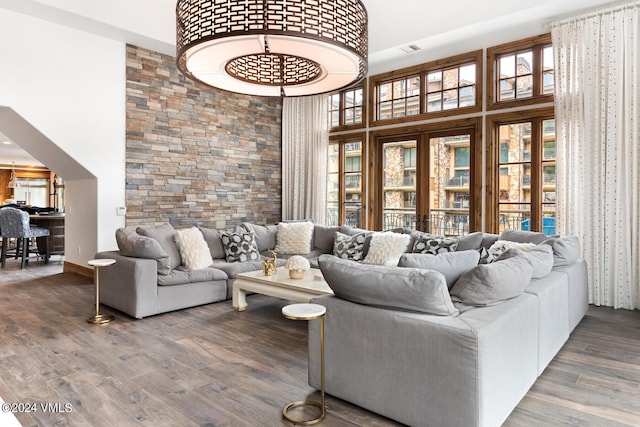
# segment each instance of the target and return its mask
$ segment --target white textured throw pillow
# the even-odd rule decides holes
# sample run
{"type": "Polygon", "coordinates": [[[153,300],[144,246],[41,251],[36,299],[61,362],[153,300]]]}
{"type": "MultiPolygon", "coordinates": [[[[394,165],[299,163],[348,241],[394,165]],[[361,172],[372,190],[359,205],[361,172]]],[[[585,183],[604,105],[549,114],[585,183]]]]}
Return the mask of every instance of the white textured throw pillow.
{"type": "Polygon", "coordinates": [[[279,222],[276,237],[276,245],[275,250],[277,253],[294,254],[301,254],[299,255],[309,254],[311,250],[311,241],[313,236],[314,224],[310,222],[299,222],[287,223],[279,222]]]}
{"type": "Polygon", "coordinates": [[[409,234],[403,234],[392,232],[383,232],[379,233],[374,233],[371,239],[369,250],[362,264],[368,264],[392,266],[397,266],[401,256],[405,253],[411,237],[409,234]]]}
{"type": "Polygon", "coordinates": [[[488,250],[489,256],[488,263],[492,262],[496,260],[501,254],[507,250],[512,248],[517,249],[524,251],[532,248],[537,245],[533,243],[523,243],[511,241],[503,240],[497,240],[488,250]]]}
{"type": "Polygon", "coordinates": [[[188,229],[177,230],[174,237],[179,250],[183,265],[190,270],[202,269],[210,266],[213,262],[209,248],[200,229],[193,227],[188,229]]]}

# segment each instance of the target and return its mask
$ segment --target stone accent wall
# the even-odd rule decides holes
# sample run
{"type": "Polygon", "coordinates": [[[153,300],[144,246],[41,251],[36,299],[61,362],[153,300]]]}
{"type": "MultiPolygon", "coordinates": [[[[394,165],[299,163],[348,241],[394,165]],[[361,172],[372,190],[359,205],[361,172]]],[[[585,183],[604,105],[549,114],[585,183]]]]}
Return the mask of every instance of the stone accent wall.
{"type": "Polygon", "coordinates": [[[126,114],[127,125],[126,146],[126,226],[160,224],[168,222],[175,226],[201,225],[219,229],[231,228],[244,220],[259,223],[275,223],[281,219],[281,127],[282,101],[278,98],[266,98],[240,95],[204,88],[185,78],[175,67],[175,58],[138,47],[127,45],[127,95],[126,114]]]}

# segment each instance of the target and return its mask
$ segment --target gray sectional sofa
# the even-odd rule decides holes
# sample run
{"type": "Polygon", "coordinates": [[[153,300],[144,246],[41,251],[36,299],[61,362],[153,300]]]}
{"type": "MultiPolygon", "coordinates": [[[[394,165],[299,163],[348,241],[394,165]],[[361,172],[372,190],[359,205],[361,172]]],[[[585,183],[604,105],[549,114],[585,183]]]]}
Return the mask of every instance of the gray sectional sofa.
{"type": "MultiPolygon", "coordinates": [[[[570,336],[588,309],[586,263],[580,259],[579,241],[574,237],[548,239],[541,233],[506,231],[501,234],[474,233],[457,239],[432,239],[409,229],[396,229],[392,237],[404,234],[407,250],[389,265],[366,265],[366,255],[381,248],[371,231],[350,228],[315,226],[306,256],[313,266],[319,266],[335,295],[319,297],[311,301],[328,307],[325,319],[326,392],[380,414],[411,426],[500,426],[570,336]],[[419,248],[438,255],[409,253],[419,248]],[[510,245],[529,245],[526,253],[510,245]]],[[[118,251],[99,252],[95,257],[116,259],[116,264],[101,270],[101,302],[136,318],[229,299],[237,273],[261,269],[261,261],[276,245],[278,227],[244,223],[237,229],[252,234],[261,256],[241,262],[228,262],[219,231],[200,228],[213,262],[205,268],[189,269],[182,264],[173,227],[167,225],[117,230],[118,251]]],[[[309,322],[309,383],[319,389],[319,332],[317,322],[309,322]]],[[[290,255],[278,253],[279,265],[290,255]]]]}
{"type": "MultiPolygon", "coordinates": [[[[325,319],[325,389],[327,393],[411,426],[466,427],[500,426],[561,348],[588,309],[586,262],[579,258],[580,249],[576,237],[549,240],[553,257],[548,269],[538,270],[538,278],[517,269],[510,274],[500,262],[495,263],[501,277],[491,279],[519,294],[486,304],[488,294],[473,294],[481,303],[474,305],[471,298],[464,303],[456,295],[464,296],[470,293],[455,287],[462,281],[475,286],[490,275],[463,273],[447,293],[445,276],[430,279],[417,268],[363,266],[331,257],[320,259],[320,266],[335,295],[315,298],[311,301],[328,307],[325,319]],[[422,302],[413,288],[418,287],[429,297],[422,302]],[[394,295],[394,307],[380,301],[390,301],[388,295],[394,295]]],[[[319,332],[317,322],[309,322],[309,382],[313,387],[320,388],[319,361],[319,332]]],[[[504,237],[539,240],[546,237],[516,232],[504,237]]],[[[495,236],[485,235],[485,245],[494,240],[495,236]]]]}
{"type": "MultiPolygon", "coordinates": [[[[115,259],[116,264],[100,270],[100,302],[138,319],[157,314],[230,299],[233,281],[238,273],[260,270],[262,260],[273,255],[268,251],[275,249],[277,227],[243,223],[233,231],[253,232],[260,255],[259,259],[240,262],[228,262],[223,247],[220,231],[204,227],[200,227],[213,261],[208,267],[190,270],[183,265],[175,238],[176,230],[170,224],[123,229],[116,230],[116,239],[119,247],[118,251],[105,251],[95,254],[98,259],[106,258],[115,259]]],[[[309,253],[305,255],[316,268],[318,255],[332,252],[334,235],[339,228],[314,225],[309,253]]],[[[292,254],[278,253],[278,266],[283,265],[292,254]]]]}

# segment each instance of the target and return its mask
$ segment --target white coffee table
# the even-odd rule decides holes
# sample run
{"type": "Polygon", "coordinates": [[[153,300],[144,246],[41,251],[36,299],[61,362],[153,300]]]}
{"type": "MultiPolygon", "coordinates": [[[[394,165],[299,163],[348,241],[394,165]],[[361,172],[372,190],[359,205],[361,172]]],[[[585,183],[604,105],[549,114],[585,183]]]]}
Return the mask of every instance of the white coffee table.
{"type": "Polygon", "coordinates": [[[304,278],[300,279],[290,279],[287,270],[283,267],[277,267],[277,274],[270,276],[265,276],[262,270],[237,274],[233,286],[232,299],[233,307],[239,311],[245,311],[247,306],[246,296],[247,291],[275,297],[290,301],[302,303],[307,303],[313,298],[320,295],[332,295],[333,293],[324,279],[318,280],[314,277],[322,275],[319,269],[310,269],[305,272],[304,278]]]}

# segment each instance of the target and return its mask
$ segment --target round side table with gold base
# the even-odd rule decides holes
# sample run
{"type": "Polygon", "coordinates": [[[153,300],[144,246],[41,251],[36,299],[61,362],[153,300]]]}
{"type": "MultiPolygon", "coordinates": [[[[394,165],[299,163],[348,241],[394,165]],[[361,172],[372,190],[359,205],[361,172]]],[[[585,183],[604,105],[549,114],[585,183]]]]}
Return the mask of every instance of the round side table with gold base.
{"type": "Polygon", "coordinates": [[[326,416],[324,382],[325,382],[324,373],[324,316],[327,310],[323,305],[305,303],[303,304],[294,304],[288,305],[282,308],[282,313],[285,318],[293,320],[311,320],[320,319],[320,341],[321,363],[321,402],[308,400],[304,400],[292,402],[286,405],[283,410],[283,417],[295,424],[302,425],[311,425],[319,422],[326,416]],[[297,420],[290,416],[289,411],[298,408],[305,406],[313,406],[320,409],[320,415],[315,418],[307,420],[297,420]]]}
{"type": "Polygon", "coordinates": [[[95,308],[96,312],[95,315],[87,319],[87,323],[98,324],[104,324],[108,323],[113,320],[114,320],[114,316],[109,314],[101,314],[99,311],[99,273],[100,267],[103,267],[115,264],[116,261],[113,259],[96,259],[88,261],[89,265],[94,267],[95,273],[95,290],[96,304],[95,308]]]}

